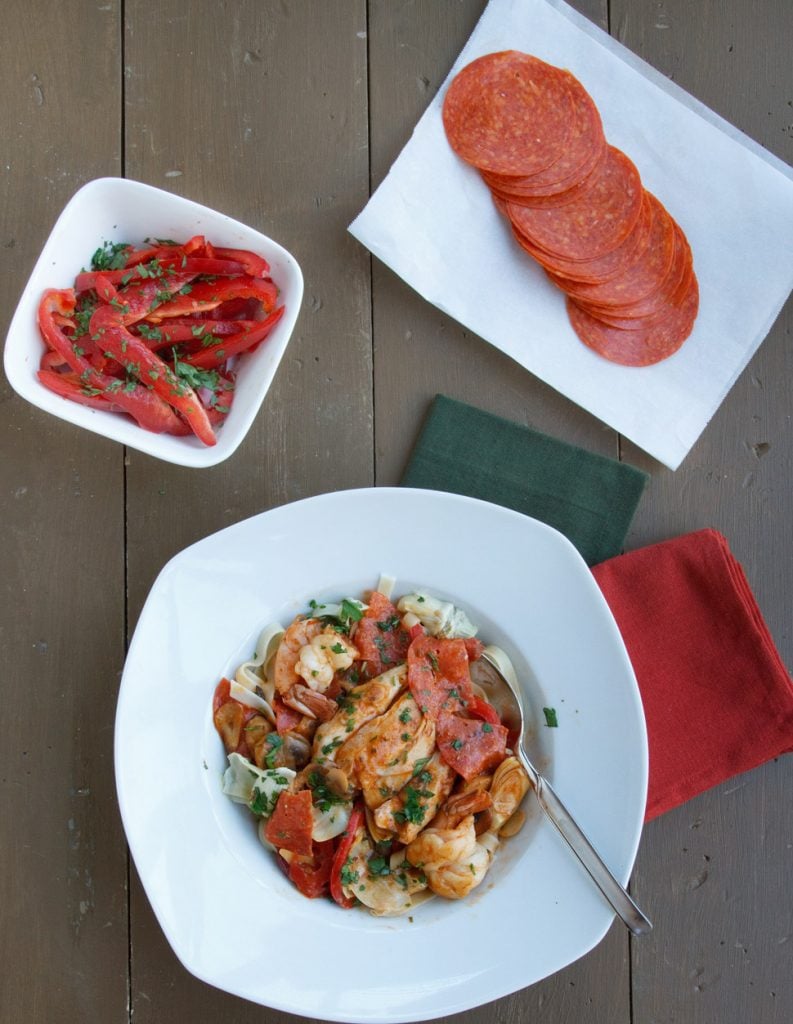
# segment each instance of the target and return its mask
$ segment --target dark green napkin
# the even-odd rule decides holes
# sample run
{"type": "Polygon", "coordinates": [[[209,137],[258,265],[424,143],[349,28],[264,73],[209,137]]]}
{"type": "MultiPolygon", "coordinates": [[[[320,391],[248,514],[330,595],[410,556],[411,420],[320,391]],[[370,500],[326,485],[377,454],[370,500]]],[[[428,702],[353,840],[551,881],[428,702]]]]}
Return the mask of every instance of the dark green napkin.
{"type": "Polygon", "coordinates": [[[590,566],[621,553],[626,534],[648,478],[646,474],[626,464],[590,452],[439,394],[435,399],[401,483],[405,486],[453,492],[498,503],[545,522],[567,536],[590,566]]]}

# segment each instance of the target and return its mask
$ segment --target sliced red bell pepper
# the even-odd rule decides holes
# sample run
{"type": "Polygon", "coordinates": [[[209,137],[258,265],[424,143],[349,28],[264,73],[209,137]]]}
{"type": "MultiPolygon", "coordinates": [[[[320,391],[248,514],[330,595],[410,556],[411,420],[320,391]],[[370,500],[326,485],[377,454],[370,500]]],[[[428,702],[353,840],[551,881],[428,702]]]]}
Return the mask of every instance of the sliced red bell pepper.
{"type": "Polygon", "coordinates": [[[118,321],[118,313],[112,306],[100,306],[91,317],[90,328],[91,336],[100,336],[102,348],[125,367],[127,373],[150,386],[157,396],[180,413],[200,440],[210,447],[217,442],[206,412],[194,390],[177,376],[170,367],[118,321]]]}
{"type": "Polygon", "coordinates": [[[312,841],[313,819],[311,790],[305,789],[296,793],[282,792],[278,798],[275,808],[265,827],[265,838],[277,849],[286,849],[299,856],[309,857],[312,853],[312,841]]]}
{"type": "Polygon", "coordinates": [[[219,276],[237,276],[246,274],[246,268],[242,263],[234,261],[177,255],[156,258],[156,265],[153,260],[118,270],[96,272],[90,271],[79,274],[75,280],[75,290],[79,293],[93,289],[98,292],[99,284],[103,281],[122,286],[143,280],[161,281],[161,288],[176,272],[196,276],[202,275],[219,276]]]}
{"type": "Polygon", "coordinates": [[[118,319],[125,325],[130,325],[151,315],[152,311],[165,303],[171,301],[172,297],[184,287],[189,286],[195,275],[187,273],[179,273],[171,276],[130,283],[119,291],[111,304],[119,315],[118,319]]]}
{"type": "Polygon", "coordinates": [[[310,861],[293,856],[289,866],[288,876],[302,895],[312,899],[325,895],[329,889],[331,870],[334,858],[334,839],[323,842],[314,842],[310,861]]]}
{"type": "Polygon", "coordinates": [[[472,717],[477,718],[492,725],[501,724],[500,719],[496,710],[489,702],[475,695],[469,700],[467,710],[472,717]]]}
{"type": "Polygon", "coordinates": [[[303,717],[300,713],[289,707],[284,703],[280,696],[275,695],[272,706],[276,716],[276,730],[280,736],[296,728],[301,722],[303,717]]]}
{"type": "Polygon", "coordinates": [[[254,277],[264,277],[270,272],[270,267],[267,261],[262,257],[250,251],[232,248],[218,247],[214,247],[215,257],[237,261],[244,265],[248,274],[254,277]]]}
{"type": "Polygon", "coordinates": [[[96,393],[95,388],[90,391],[85,389],[77,375],[73,373],[58,373],[45,369],[40,369],[37,373],[38,378],[41,383],[55,394],[91,408],[103,411],[122,412],[121,406],[114,405],[104,392],[96,393]]]}
{"type": "Polygon", "coordinates": [[[135,325],[146,343],[154,351],[178,344],[189,342],[199,348],[210,346],[214,337],[228,337],[241,332],[249,332],[261,326],[262,321],[206,321],[187,318],[173,318],[156,325],[141,321],[135,325]]]}
{"type": "Polygon", "coordinates": [[[345,831],[341,834],[332,865],[330,877],[330,892],[333,899],[337,904],[345,909],[349,909],[355,905],[356,899],[344,895],[341,876],[357,832],[363,821],[364,813],[363,806],[359,803],[353,808],[345,831]]]}
{"type": "Polygon", "coordinates": [[[273,281],[245,276],[241,277],[224,278],[213,282],[198,282],[190,288],[190,292],[176,297],[150,311],[148,318],[156,322],[174,316],[183,316],[211,310],[230,299],[239,298],[257,298],[266,312],[271,312],[277,299],[277,289],[273,281]]]}
{"type": "Polygon", "coordinates": [[[286,307],[282,306],[274,310],[264,321],[258,322],[247,321],[246,323],[255,323],[254,327],[245,329],[199,351],[185,356],[186,361],[197,368],[208,369],[216,369],[233,356],[249,350],[266,338],[283,315],[286,307]]]}

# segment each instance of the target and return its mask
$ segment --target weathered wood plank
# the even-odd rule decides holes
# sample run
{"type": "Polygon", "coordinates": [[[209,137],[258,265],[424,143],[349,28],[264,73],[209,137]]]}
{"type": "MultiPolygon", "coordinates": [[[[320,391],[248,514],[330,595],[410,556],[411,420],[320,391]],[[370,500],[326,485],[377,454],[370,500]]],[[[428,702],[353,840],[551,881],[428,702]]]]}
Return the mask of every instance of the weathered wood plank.
{"type": "MultiPolygon", "coordinates": [[[[793,883],[789,850],[793,813],[789,796],[793,782],[793,758],[784,758],[721,786],[651,824],[646,831],[635,876],[636,891],[656,920],[653,936],[633,944],[634,1019],[638,1021],[740,1024],[788,1021],[793,1013],[793,948],[791,944],[790,894],[793,883]]],[[[793,580],[790,558],[790,482],[793,477],[790,410],[793,399],[790,304],[680,469],[671,474],[626,444],[625,456],[653,473],[652,482],[628,542],[633,547],[709,525],[721,530],[742,562],[786,664],[793,667],[793,633],[789,625],[793,580]]],[[[736,0],[719,4],[655,3],[618,0],[612,4],[612,23],[618,37],[681,85],[786,161],[793,162],[793,83],[787,42],[793,31],[793,8],[771,0],[749,7],[736,0]]]]}
{"type": "MultiPolygon", "coordinates": [[[[265,231],[295,253],[305,275],[306,297],[300,319],[269,396],[245,443],[229,461],[210,471],[181,470],[130,452],[128,460],[130,627],[153,579],[166,560],[190,542],[266,508],[309,495],[373,482],[369,260],[345,230],[368,196],[365,11],[363,2],[260,3],[218,4],[212,0],[177,6],[132,0],[126,4],[126,174],[214,206],[265,231]]],[[[170,952],[137,882],[132,895],[132,1001],[135,1020],[144,1023],[188,1017],[196,1021],[261,1020],[263,1011],[211,989],[187,975],[170,952]]]]}
{"type": "MultiPolygon", "coordinates": [[[[378,484],[397,484],[431,398],[440,391],[606,455],[618,456],[617,435],[422,299],[379,262],[373,259],[373,295],[375,380],[376,467],[378,484]]],[[[382,180],[470,34],[485,4],[478,0],[452,5],[374,0],[370,4],[370,112],[373,189],[382,180]]],[[[587,957],[546,981],[513,996],[449,1020],[477,1022],[504,1021],[628,1021],[630,1009],[627,936],[621,927],[613,927],[606,939],[587,957]]],[[[578,4],[580,10],[605,27],[605,3],[578,4]]]]}
{"type": "MultiPolygon", "coordinates": [[[[0,963],[0,1020],[11,1022],[127,1021],[126,855],[116,804],[112,756],[112,727],[118,678],[124,654],[123,449],[37,410],[13,394],[4,377],[0,386],[0,429],[5,442],[0,472],[0,510],[5,536],[0,635],[4,654],[4,695],[0,729],[0,963]]],[[[4,6],[0,94],[0,137],[4,142],[0,187],[0,331],[3,335],[28,275],[61,208],[77,188],[91,178],[120,171],[119,3],[58,5],[12,1],[4,6]],[[90,61],[74,58],[90,52],[90,61]]]]}

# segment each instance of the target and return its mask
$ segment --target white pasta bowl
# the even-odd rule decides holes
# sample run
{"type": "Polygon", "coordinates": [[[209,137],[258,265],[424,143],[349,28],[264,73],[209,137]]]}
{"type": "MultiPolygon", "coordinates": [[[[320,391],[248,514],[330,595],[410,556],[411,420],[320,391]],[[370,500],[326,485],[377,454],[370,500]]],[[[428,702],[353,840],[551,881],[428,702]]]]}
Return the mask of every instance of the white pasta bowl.
{"type": "Polygon", "coordinates": [[[312,600],[356,595],[376,585],[381,570],[397,577],[396,594],[419,587],[458,604],[479,627],[479,638],[503,647],[516,665],[533,721],[528,747],[619,879],[627,883],[638,847],[646,802],[647,742],[641,702],[630,663],[615,622],[586,565],[569,542],[550,527],[501,507],[447,493],[383,488],[327,494],[271,510],[207,538],[175,556],[158,577],[141,614],[123,674],[116,719],[115,766],[121,813],[134,860],[153,909],[174,951],[189,972],[219,988],[275,1009],[338,1022],[389,1022],[423,1020],[462,1011],[526,987],[578,959],[602,939],[615,916],[527,794],[528,822],[518,835],[502,843],[484,885],[461,902],[433,898],[406,917],[376,918],[361,908],[343,910],[327,899],[307,900],[294,889],[258,840],[254,818],[220,792],[226,754],[212,724],[211,699],[218,680],[251,655],[259,632],[270,621],[288,622],[312,600]],[[559,727],[546,727],[541,708],[555,707],[559,727]]]}
{"type": "Polygon", "coordinates": [[[215,210],[148,185],[128,179],[104,178],[89,182],[73,196],[57,220],[26,285],[10,325],[5,346],[4,368],[13,390],[32,404],[66,421],[166,461],[187,467],[213,467],[233,454],[246,435],[268,391],[292,333],[302,301],[304,279],[295,257],[269,237],[215,210]],[[270,265],[272,278],[280,290],[279,301],[287,309],[264,343],[240,359],[233,405],[223,425],[217,431],[217,444],[209,448],[193,436],[177,436],[147,432],[126,415],[86,407],[51,392],[41,384],[36,375],[45,348],[37,324],[37,307],[45,289],[72,287],[76,275],[89,263],[93,252],[105,242],[125,241],[140,246],[146,238],[171,238],[181,242],[200,233],[217,246],[248,249],[264,257],[270,265]]]}

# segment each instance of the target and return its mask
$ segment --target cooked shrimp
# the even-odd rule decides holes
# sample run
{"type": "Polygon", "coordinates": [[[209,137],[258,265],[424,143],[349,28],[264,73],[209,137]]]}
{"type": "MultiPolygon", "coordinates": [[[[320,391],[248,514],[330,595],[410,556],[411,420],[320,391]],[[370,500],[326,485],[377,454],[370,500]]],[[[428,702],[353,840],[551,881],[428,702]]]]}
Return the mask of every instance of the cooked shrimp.
{"type": "Polygon", "coordinates": [[[300,683],[295,683],[283,698],[285,704],[310,719],[317,719],[321,721],[328,721],[336,714],[337,706],[334,701],[300,683]]]}
{"type": "Polygon", "coordinates": [[[281,639],[273,661],[273,678],[276,690],[280,694],[285,696],[294,684],[302,681],[295,669],[302,648],[309,644],[313,638],[323,631],[324,625],[319,619],[298,617],[289,626],[281,639]]]}
{"type": "Polygon", "coordinates": [[[332,683],[336,672],[350,667],[359,656],[358,650],[346,639],[333,630],[326,629],[311,639],[309,643],[301,647],[294,668],[295,672],[304,679],[308,686],[322,694],[332,683]]]}
{"type": "Polygon", "coordinates": [[[492,859],[492,855],[498,842],[496,838],[488,834],[477,839],[474,818],[472,814],[467,816],[453,829],[427,828],[405,849],[406,860],[425,871],[430,890],[449,899],[463,898],[483,881],[492,859]]]}

